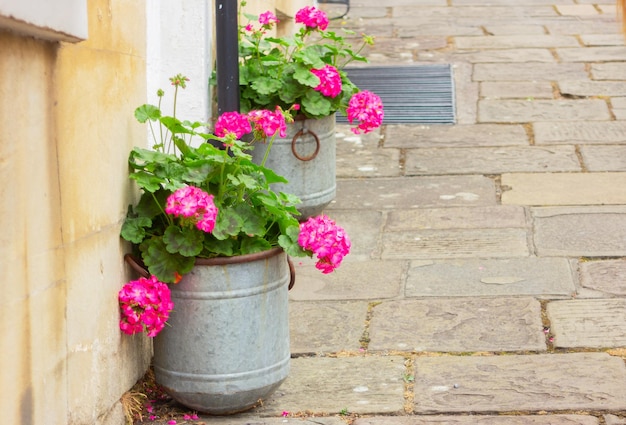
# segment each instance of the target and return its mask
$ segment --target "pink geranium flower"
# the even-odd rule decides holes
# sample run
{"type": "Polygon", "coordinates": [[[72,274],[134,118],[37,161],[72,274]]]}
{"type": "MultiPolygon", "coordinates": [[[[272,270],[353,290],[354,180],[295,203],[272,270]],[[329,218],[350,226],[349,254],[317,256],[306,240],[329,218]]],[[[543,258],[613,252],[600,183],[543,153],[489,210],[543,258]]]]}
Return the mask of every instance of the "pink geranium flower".
{"type": "Polygon", "coordinates": [[[231,112],[225,112],[219,116],[215,125],[215,134],[219,137],[225,137],[229,134],[233,134],[236,139],[240,139],[244,134],[249,134],[252,130],[250,124],[246,115],[235,111],[231,112]]]}
{"type": "Polygon", "coordinates": [[[311,69],[311,73],[317,76],[320,80],[320,84],[314,89],[320,92],[325,96],[328,96],[333,98],[339,95],[342,90],[342,84],[340,75],[337,69],[333,66],[329,65],[325,65],[322,69],[311,69]]]}
{"type": "Polygon", "coordinates": [[[200,188],[193,186],[187,186],[178,189],[167,198],[165,212],[178,217],[191,218],[193,222],[199,230],[209,233],[214,229],[216,218],[217,218],[218,210],[214,203],[214,196],[205,192],[200,188]]]}
{"type": "Polygon", "coordinates": [[[362,91],[353,95],[350,100],[346,112],[349,123],[352,124],[354,120],[359,121],[357,128],[352,129],[353,133],[358,134],[362,131],[363,133],[367,133],[379,127],[382,123],[384,116],[383,106],[380,97],[373,93],[368,91],[362,91]]]}
{"type": "Polygon", "coordinates": [[[307,27],[312,29],[317,28],[324,31],[328,27],[329,23],[326,13],[312,6],[306,6],[298,11],[295,16],[295,22],[304,24],[307,27]]]}
{"type": "Polygon", "coordinates": [[[255,133],[261,133],[266,137],[273,137],[278,132],[281,138],[286,136],[286,121],[282,110],[277,105],[275,111],[263,110],[254,110],[249,112],[248,116],[254,124],[254,129],[255,133]]]}
{"type": "Polygon", "coordinates": [[[278,23],[279,21],[275,15],[271,12],[270,11],[266,11],[259,16],[259,22],[261,25],[265,25],[270,26],[273,24],[278,23]]]}
{"type": "Polygon", "coordinates": [[[119,325],[121,330],[125,333],[130,335],[141,332],[145,330],[149,337],[154,337],[162,330],[173,308],[173,303],[171,299],[169,287],[164,283],[160,282],[154,275],[149,278],[142,277],[137,280],[128,282],[118,293],[118,297],[122,314],[119,325]]]}
{"type": "Polygon", "coordinates": [[[344,257],[350,252],[351,244],[348,236],[343,228],[339,226],[332,220],[324,215],[312,217],[300,224],[300,231],[298,239],[298,244],[304,249],[308,251],[312,251],[318,259],[316,266],[321,271],[326,274],[339,267],[344,257]]]}

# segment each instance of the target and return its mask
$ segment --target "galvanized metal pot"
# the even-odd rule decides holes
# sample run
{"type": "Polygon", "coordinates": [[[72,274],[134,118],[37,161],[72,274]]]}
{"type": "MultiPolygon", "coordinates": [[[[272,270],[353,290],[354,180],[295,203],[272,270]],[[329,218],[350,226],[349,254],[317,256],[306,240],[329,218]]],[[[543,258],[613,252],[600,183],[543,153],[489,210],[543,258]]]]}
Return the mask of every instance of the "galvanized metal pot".
{"type": "MultiPolygon", "coordinates": [[[[265,166],[273,170],[287,179],[290,183],[273,185],[272,190],[294,194],[300,198],[302,202],[297,207],[301,214],[300,221],[319,214],[335,198],[336,190],[336,157],[335,114],[319,119],[306,119],[302,117],[296,118],[295,122],[287,125],[287,134],[283,139],[277,135],[272,146],[265,166]]],[[[255,162],[260,164],[267,150],[268,144],[257,143],[252,155],[255,162]]]]}
{"type": "Polygon", "coordinates": [[[187,407],[211,414],[223,415],[247,410],[273,393],[288,376],[290,359],[288,313],[288,287],[290,283],[290,268],[286,254],[278,248],[261,253],[228,258],[198,259],[192,272],[184,276],[180,283],[170,286],[174,308],[166,326],[154,339],[154,369],[156,380],[176,400],[187,407]]]}

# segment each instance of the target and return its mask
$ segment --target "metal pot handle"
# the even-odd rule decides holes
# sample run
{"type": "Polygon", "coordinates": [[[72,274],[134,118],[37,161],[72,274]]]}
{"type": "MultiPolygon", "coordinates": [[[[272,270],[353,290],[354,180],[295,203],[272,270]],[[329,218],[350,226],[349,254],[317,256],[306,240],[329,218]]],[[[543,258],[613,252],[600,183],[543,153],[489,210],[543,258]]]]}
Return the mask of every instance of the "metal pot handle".
{"type": "Polygon", "coordinates": [[[318,155],[320,148],[320,142],[319,138],[316,133],[310,130],[303,127],[302,129],[297,132],[294,136],[292,140],[291,147],[293,155],[298,159],[302,161],[309,161],[314,159],[318,155]],[[296,146],[297,139],[306,134],[310,134],[314,137],[316,144],[316,149],[311,155],[307,156],[302,156],[297,153],[296,146]]]}
{"type": "Polygon", "coordinates": [[[148,278],[150,277],[150,275],[146,268],[142,266],[138,260],[131,254],[125,254],[124,259],[130,266],[133,270],[143,277],[148,278]]]}
{"type": "Polygon", "coordinates": [[[290,276],[290,280],[288,288],[288,290],[291,290],[293,287],[295,283],[295,268],[293,263],[289,257],[287,257],[288,267],[289,265],[290,276]]]}

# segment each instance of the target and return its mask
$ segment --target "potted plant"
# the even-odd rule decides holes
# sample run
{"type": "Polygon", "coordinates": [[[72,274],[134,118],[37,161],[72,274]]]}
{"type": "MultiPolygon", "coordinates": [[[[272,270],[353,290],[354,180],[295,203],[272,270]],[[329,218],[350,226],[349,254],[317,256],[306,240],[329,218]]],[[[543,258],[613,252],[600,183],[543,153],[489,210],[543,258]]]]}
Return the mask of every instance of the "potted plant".
{"type": "MultiPolygon", "coordinates": [[[[300,224],[297,219],[297,196],[271,190],[270,184],[287,181],[262,163],[253,162],[248,152],[252,147],[238,139],[252,131],[256,137],[267,138],[270,147],[276,134],[284,133],[289,113],[281,109],[225,113],[217,120],[213,134],[203,132],[204,124],[161,114],[160,105],[143,105],[136,109],[135,116],[140,122],[149,124],[154,138],[154,149],[134,148],[129,155],[130,177],[143,192],[137,205],[130,207],[120,235],[134,246],[134,255],[128,259],[143,276],[124,285],[119,294],[122,316],[119,328],[129,334],[146,331],[154,340],[154,368],[156,379],[174,399],[189,407],[209,413],[224,414],[245,410],[270,394],[286,378],[289,368],[289,347],[287,289],[293,277],[286,256],[317,256],[317,266],[324,274],[334,270],[350,250],[350,240],[342,229],[326,216],[314,217],[300,224]],[[193,138],[216,143],[201,143],[193,148],[193,138]]],[[[179,89],[186,87],[187,78],[179,74],[171,79],[174,88],[174,112],[179,89]]],[[[165,94],[159,90],[159,100],[165,94]]]]}
{"type": "MultiPolygon", "coordinates": [[[[287,134],[275,140],[273,151],[266,164],[286,177],[290,182],[282,188],[299,196],[302,202],[299,208],[304,218],[319,214],[335,195],[335,115],[337,111],[346,115],[349,122],[356,126],[351,130],[356,134],[370,132],[381,125],[384,116],[382,102],[378,96],[368,91],[361,91],[350,80],[344,69],[346,65],[354,61],[367,62],[366,58],[359,53],[368,44],[373,44],[373,38],[364,34],[362,46],[357,51],[336,32],[328,30],[329,20],[324,12],[308,5],[297,12],[294,19],[301,26],[293,36],[277,37],[271,35],[278,21],[275,15],[268,11],[258,16],[244,15],[249,21],[239,29],[239,75],[241,112],[257,109],[273,109],[277,107],[287,110],[293,105],[298,105],[294,123],[288,126],[287,134]]],[[[263,149],[257,149],[253,155],[258,162],[263,156],[263,149]]]]}

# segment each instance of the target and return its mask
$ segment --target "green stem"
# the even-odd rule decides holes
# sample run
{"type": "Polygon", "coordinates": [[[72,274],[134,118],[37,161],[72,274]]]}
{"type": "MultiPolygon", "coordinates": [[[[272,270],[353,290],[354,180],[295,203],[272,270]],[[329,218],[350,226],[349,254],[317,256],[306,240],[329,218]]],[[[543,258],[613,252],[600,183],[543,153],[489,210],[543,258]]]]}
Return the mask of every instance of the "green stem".
{"type": "Polygon", "coordinates": [[[276,136],[276,132],[272,137],[269,142],[262,161],[261,164],[262,167],[264,167],[267,160],[269,156],[269,154],[275,138],[276,136]]]}

